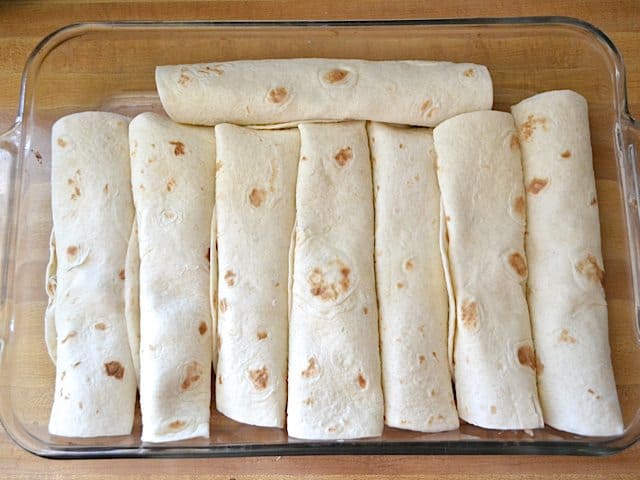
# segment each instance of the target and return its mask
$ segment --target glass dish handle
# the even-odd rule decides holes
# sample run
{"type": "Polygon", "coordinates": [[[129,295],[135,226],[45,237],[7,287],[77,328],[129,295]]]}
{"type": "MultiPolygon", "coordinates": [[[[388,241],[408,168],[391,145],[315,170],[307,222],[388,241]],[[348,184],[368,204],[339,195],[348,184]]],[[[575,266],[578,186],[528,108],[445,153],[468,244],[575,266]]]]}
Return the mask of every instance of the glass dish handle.
{"type": "Polygon", "coordinates": [[[16,122],[9,130],[0,134],[0,359],[3,359],[4,342],[9,332],[8,318],[9,314],[7,275],[10,270],[10,264],[13,259],[8,255],[11,238],[11,229],[13,222],[12,206],[14,202],[14,184],[16,168],[15,168],[19,153],[20,123],[16,122]]]}

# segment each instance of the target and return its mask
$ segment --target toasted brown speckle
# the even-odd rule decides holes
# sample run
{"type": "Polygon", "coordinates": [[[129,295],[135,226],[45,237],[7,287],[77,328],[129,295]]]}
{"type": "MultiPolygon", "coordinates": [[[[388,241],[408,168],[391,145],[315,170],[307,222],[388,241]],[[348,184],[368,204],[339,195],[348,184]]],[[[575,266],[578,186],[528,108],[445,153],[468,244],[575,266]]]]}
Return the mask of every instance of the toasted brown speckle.
{"type": "Polygon", "coordinates": [[[60,136],[57,140],[57,144],[61,147],[64,148],[67,146],[67,142],[62,138],[60,136]]]}
{"type": "Polygon", "coordinates": [[[586,391],[590,394],[596,398],[594,399],[600,400],[601,398],[601,396],[596,393],[593,389],[590,388],[586,391]]]}
{"type": "Polygon", "coordinates": [[[206,252],[204,256],[208,263],[210,263],[211,259],[210,252],[211,254],[211,248],[209,247],[206,252]]]}
{"type": "Polygon", "coordinates": [[[219,334],[216,335],[217,340],[216,345],[217,352],[220,352],[222,343],[222,340],[219,334]]]}
{"type": "Polygon", "coordinates": [[[558,341],[563,343],[574,344],[577,342],[576,338],[570,335],[568,330],[566,329],[562,329],[560,334],[558,338],[558,341]]]}
{"type": "Polygon", "coordinates": [[[412,260],[410,259],[409,259],[404,262],[404,270],[407,271],[412,271],[414,268],[414,264],[412,260]]]}
{"type": "Polygon", "coordinates": [[[264,365],[259,369],[249,371],[249,376],[254,386],[258,390],[264,390],[267,386],[269,375],[268,369],[264,365]]]}
{"type": "Polygon", "coordinates": [[[103,331],[107,329],[107,325],[105,323],[101,322],[97,323],[94,326],[95,329],[103,331]]]}
{"type": "Polygon", "coordinates": [[[579,273],[585,276],[588,280],[599,283],[602,285],[604,284],[604,271],[600,267],[596,259],[593,255],[589,255],[585,258],[576,264],[576,268],[579,273]]]}
{"type": "Polygon", "coordinates": [[[174,430],[182,429],[186,424],[184,421],[179,420],[175,420],[169,424],[169,428],[173,429],[174,430]]]}
{"type": "Polygon", "coordinates": [[[76,368],[83,362],[79,361],[76,361],[75,363],[71,365],[72,368],[76,368]]]}
{"type": "Polygon", "coordinates": [[[288,90],[284,87],[279,87],[269,90],[267,96],[267,100],[271,103],[277,104],[282,103],[286,100],[288,96],[288,90]]]}
{"type": "Polygon", "coordinates": [[[203,367],[196,361],[192,361],[185,366],[183,371],[183,375],[180,387],[183,391],[189,389],[197,383],[201,378],[204,372],[203,367]]]}
{"type": "Polygon", "coordinates": [[[514,252],[509,255],[508,260],[510,265],[516,273],[519,276],[523,278],[527,276],[528,271],[526,262],[523,256],[519,252],[514,252]]]}
{"type": "Polygon", "coordinates": [[[191,79],[186,73],[182,72],[178,80],[178,84],[179,84],[183,86],[187,85],[189,83],[191,79]]]}
{"type": "Polygon", "coordinates": [[[225,313],[226,312],[228,308],[228,304],[226,299],[222,298],[224,299],[220,299],[219,304],[219,309],[221,313],[225,313]]]}
{"type": "Polygon", "coordinates": [[[396,285],[397,288],[400,289],[404,288],[405,286],[406,285],[402,282],[398,282],[396,285]]]}
{"type": "Polygon", "coordinates": [[[201,321],[199,325],[198,330],[200,335],[204,335],[207,332],[208,328],[207,324],[205,321],[201,321]]]}
{"type": "Polygon", "coordinates": [[[218,377],[218,384],[221,385],[223,384],[223,378],[221,374],[219,374],[218,377]]]}
{"type": "Polygon", "coordinates": [[[468,68],[463,72],[464,76],[470,78],[475,76],[475,70],[472,68],[468,68]]]}
{"type": "Polygon", "coordinates": [[[83,403],[84,402],[80,401],[78,403],[78,407],[81,411],[83,408],[83,403]]]}
{"type": "Polygon", "coordinates": [[[304,400],[303,401],[304,404],[308,406],[310,406],[314,404],[314,399],[311,397],[309,397],[304,400]]]}
{"type": "Polygon", "coordinates": [[[71,257],[75,256],[78,252],[78,250],[79,250],[77,246],[72,245],[67,248],[67,255],[71,257]]]}
{"type": "Polygon", "coordinates": [[[233,271],[229,270],[227,270],[224,275],[224,279],[228,286],[234,286],[236,283],[236,275],[233,271]]]}
{"type": "Polygon", "coordinates": [[[424,115],[427,111],[432,105],[432,100],[428,99],[427,98],[422,104],[420,108],[421,111],[424,115]]]}
{"type": "Polygon", "coordinates": [[[339,166],[343,167],[347,162],[353,158],[352,148],[347,146],[339,150],[334,157],[335,161],[337,162],[339,166]]]}
{"type": "Polygon", "coordinates": [[[520,144],[518,136],[516,134],[512,134],[511,136],[510,143],[510,148],[514,150],[516,150],[520,148],[520,144]]]}
{"type": "Polygon", "coordinates": [[[517,354],[519,363],[523,366],[530,367],[535,373],[536,369],[536,360],[533,349],[530,345],[523,345],[518,348],[517,354]]]}
{"type": "Polygon", "coordinates": [[[563,159],[567,159],[570,158],[572,154],[570,150],[566,150],[560,154],[563,159]]]}
{"type": "Polygon", "coordinates": [[[104,364],[106,373],[108,376],[112,376],[119,380],[123,378],[125,369],[118,361],[112,361],[104,364]]]}
{"type": "Polygon", "coordinates": [[[497,407],[495,405],[491,405],[490,408],[491,414],[496,414],[497,412],[497,407]]]}
{"type": "Polygon", "coordinates": [[[260,331],[258,332],[257,333],[257,339],[259,340],[263,340],[267,338],[268,334],[268,333],[264,331],[260,331]]]}
{"type": "Polygon", "coordinates": [[[534,178],[529,183],[527,187],[527,192],[533,195],[537,195],[548,185],[549,181],[548,179],[534,178]]]}
{"type": "Polygon", "coordinates": [[[337,299],[340,294],[346,292],[349,288],[351,283],[350,278],[350,269],[343,263],[339,260],[334,260],[329,263],[330,266],[334,266],[340,269],[340,276],[337,281],[330,283],[327,279],[324,271],[319,267],[314,268],[307,279],[310,285],[310,294],[324,301],[333,301],[337,299]]]}
{"type": "Polygon", "coordinates": [[[405,147],[406,146],[402,143],[399,144],[399,149],[404,149],[405,147]]]}
{"type": "Polygon", "coordinates": [[[251,204],[255,207],[260,207],[265,200],[267,193],[264,189],[258,188],[253,188],[249,195],[249,200],[251,204]]]}
{"type": "Polygon", "coordinates": [[[120,279],[121,280],[125,280],[126,276],[125,275],[125,270],[123,269],[121,270],[120,271],[118,275],[120,279]]]}
{"type": "Polygon", "coordinates": [[[329,83],[334,84],[344,82],[348,77],[350,72],[346,70],[342,69],[332,69],[324,75],[324,80],[329,83]]]}
{"type": "Polygon", "coordinates": [[[419,363],[422,364],[426,361],[426,357],[423,355],[419,355],[419,363]]]}
{"type": "Polygon", "coordinates": [[[62,344],[66,343],[69,339],[74,337],[78,334],[77,333],[75,330],[71,330],[61,341],[61,345],[62,344]]]}
{"type": "Polygon", "coordinates": [[[435,351],[432,351],[431,353],[433,358],[437,360],[437,355],[435,351]]]}
{"type": "Polygon", "coordinates": [[[319,373],[319,367],[316,361],[315,357],[310,357],[308,360],[308,365],[306,369],[301,372],[302,376],[306,378],[311,378],[317,376],[319,373]]]}
{"type": "Polygon", "coordinates": [[[529,115],[526,121],[519,126],[519,132],[521,137],[526,141],[530,141],[534,133],[538,126],[540,126],[545,130],[547,130],[547,119],[543,117],[537,118],[533,115],[529,115]]]}
{"type": "Polygon", "coordinates": [[[168,192],[172,192],[174,189],[176,185],[175,179],[171,178],[167,181],[166,188],[168,192]]]}
{"type": "Polygon", "coordinates": [[[109,184],[105,184],[103,188],[103,192],[106,194],[108,194],[110,189],[109,184]]]}
{"type": "Polygon", "coordinates": [[[365,377],[364,377],[362,373],[359,373],[357,379],[358,384],[361,389],[365,389],[367,386],[367,381],[365,377]]]}
{"type": "Polygon", "coordinates": [[[520,195],[521,196],[517,196],[514,200],[513,207],[513,211],[519,216],[523,218],[525,217],[525,201],[524,196],[520,195]]]}
{"type": "Polygon", "coordinates": [[[597,203],[597,198],[594,196],[591,200],[589,204],[589,206],[596,206],[598,202],[597,203]]]}
{"type": "Polygon", "coordinates": [[[463,326],[467,328],[472,329],[476,328],[478,321],[478,306],[475,301],[465,300],[461,305],[461,321],[463,326]]]}
{"type": "Polygon", "coordinates": [[[368,308],[366,307],[363,308],[363,313],[364,315],[368,315],[368,308]]]}
{"type": "Polygon", "coordinates": [[[184,155],[185,153],[185,146],[182,142],[178,141],[169,141],[169,145],[170,143],[174,148],[174,155],[177,156],[184,155]]]}

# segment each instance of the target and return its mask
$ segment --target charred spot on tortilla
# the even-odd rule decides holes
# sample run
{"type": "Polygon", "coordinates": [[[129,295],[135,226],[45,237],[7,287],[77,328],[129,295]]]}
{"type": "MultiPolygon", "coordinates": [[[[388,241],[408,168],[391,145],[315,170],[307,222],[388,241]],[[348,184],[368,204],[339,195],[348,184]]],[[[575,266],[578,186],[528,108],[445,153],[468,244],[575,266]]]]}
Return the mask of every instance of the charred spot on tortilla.
{"type": "Polygon", "coordinates": [[[404,149],[405,147],[406,146],[402,143],[399,144],[399,149],[404,149]]]}
{"type": "Polygon", "coordinates": [[[302,376],[306,378],[311,378],[317,376],[319,373],[319,367],[316,361],[315,357],[310,357],[308,360],[308,365],[306,369],[301,372],[302,376]]]}
{"type": "Polygon", "coordinates": [[[116,361],[111,361],[104,364],[105,369],[107,376],[112,376],[119,380],[123,378],[125,370],[124,366],[120,362],[116,361]]]}
{"type": "Polygon", "coordinates": [[[259,369],[249,371],[249,375],[252,382],[254,386],[257,390],[264,390],[267,386],[269,375],[268,369],[264,365],[259,369]]]}
{"type": "Polygon", "coordinates": [[[207,332],[208,328],[207,324],[205,321],[201,321],[199,325],[198,330],[200,335],[204,335],[207,332]]]}
{"type": "Polygon", "coordinates": [[[601,398],[601,396],[596,393],[593,389],[589,388],[587,391],[590,395],[594,396],[596,400],[600,400],[601,398]]]}
{"type": "Polygon", "coordinates": [[[367,386],[367,381],[363,374],[361,373],[359,373],[357,379],[358,384],[361,389],[365,389],[367,386]]]}
{"type": "Polygon", "coordinates": [[[577,342],[576,338],[570,335],[568,330],[566,329],[562,329],[558,338],[558,341],[563,343],[574,344],[577,342]]]}
{"type": "Polygon", "coordinates": [[[74,337],[78,334],[77,333],[75,330],[71,330],[61,341],[61,345],[62,344],[66,343],[69,339],[74,337]]]}
{"type": "Polygon", "coordinates": [[[549,183],[549,179],[547,178],[544,179],[540,178],[533,178],[529,183],[527,187],[527,191],[531,194],[536,195],[540,193],[549,183]]]}
{"type": "Polygon", "coordinates": [[[331,84],[342,83],[347,79],[350,73],[348,70],[336,68],[331,70],[324,75],[324,79],[326,82],[331,84]]]}
{"type": "Polygon", "coordinates": [[[465,300],[461,305],[461,319],[462,325],[466,328],[471,329],[475,329],[478,324],[478,307],[477,302],[470,300],[465,300]]]}
{"type": "Polygon", "coordinates": [[[523,256],[518,252],[514,252],[509,255],[508,260],[510,265],[519,277],[526,277],[528,271],[526,262],[523,256]]]}
{"type": "Polygon", "coordinates": [[[210,254],[211,252],[211,248],[209,247],[206,252],[205,254],[205,258],[210,264],[211,258],[210,254]]]}
{"type": "Polygon", "coordinates": [[[236,282],[236,274],[231,270],[227,270],[224,275],[224,279],[228,286],[234,286],[236,282]]]}
{"type": "Polygon", "coordinates": [[[259,331],[257,334],[257,339],[259,340],[263,340],[267,338],[268,337],[268,333],[264,331],[259,331]]]}
{"type": "Polygon", "coordinates": [[[521,137],[526,141],[530,141],[535,131],[539,126],[546,130],[547,130],[547,119],[544,117],[536,117],[533,115],[529,115],[526,121],[519,126],[519,132],[521,137]]]}
{"type": "Polygon", "coordinates": [[[103,331],[107,329],[107,325],[103,322],[99,322],[94,325],[94,327],[95,329],[103,331]]]}
{"type": "Polygon", "coordinates": [[[604,282],[604,271],[600,267],[596,259],[593,255],[589,254],[586,258],[577,263],[576,268],[579,273],[583,275],[589,280],[598,283],[603,286],[604,282]]]}
{"type": "Polygon", "coordinates": [[[598,202],[597,203],[597,198],[594,196],[591,200],[589,204],[589,206],[596,206],[598,202]]]}
{"type": "Polygon", "coordinates": [[[264,189],[258,188],[253,188],[249,195],[249,200],[252,206],[256,207],[260,207],[265,200],[267,193],[264,189]]]}
{"type": "Polygon", "coordinates": [[[533,349],[530,345],[523,345],[518,348],[517,354],[519,363],[523,366],[530,367],[535,373],[536,369],[536,360],[535,355],[533,349]]]}
{"type": "Polygon", "coordinates": [[[285,87],[280,86],[269,90],[267,95],[267,99],[270,103],[277,104],[283,103],[288,97],[289,93],[285,87]]]}
{"type": "Polygon", "coordinates": [[[175,156],[185,155],[185,146],[182,142],[178,141],[169,141],[169,145],[170,144],[174,147],[173,151],[175,156]]]}
{"type": "Polygon", "coordinates": [[[351,147],[347,146],[347,147],[342,148],[335,154],[334,158],[336,162],[337,162],[339,166],[344,167],[348,161],[352,159],[353,155],[351,147]]]}
{"type": "Polygon", "coordinates": [[[183,370],[183,375],[182,380],[180,386],[181,390],[187,390],[194,386],[201,378],[204,371],[202,366],[196,361],[192,361],[185,366],[183,370]]]}
{"type": "Polygon", "coordinates": [[[563,159],[567,159],[570,158],[572,154],[570,150],[566,150],[560,154],[563,159]]]}
{"type": "Polygon", "coordinates": [[[120,271],[118,275],[120,279],[121,280],[125,280],[126,276],[125,275],[125,270],[123,269],[121,270],[120,271]]]}

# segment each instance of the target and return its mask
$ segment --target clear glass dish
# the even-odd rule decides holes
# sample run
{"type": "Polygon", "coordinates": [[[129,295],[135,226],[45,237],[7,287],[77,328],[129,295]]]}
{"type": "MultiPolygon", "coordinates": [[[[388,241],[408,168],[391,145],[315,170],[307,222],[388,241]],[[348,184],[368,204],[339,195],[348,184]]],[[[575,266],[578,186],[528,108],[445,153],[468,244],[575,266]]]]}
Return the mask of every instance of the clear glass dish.
{"type": "Polygon", "coordinates": [[[255,23],[247,22],[90,23],[67,26],[44,39],[30,56],[24,71],[16,124],[0,138],[0,420],[11,437],[24,448],[39,455],[60,458],[97,457],[195,457],[330,454],[608,454],[629,446],[640,437],[639,255],[640,251],[639,183],[637,149],[640,127],[628,114],[622,58],[606,35],[584,22],[567,18],[532,18],[396,21],[296,22],[255,23]],[[588,98],[602,231],[613,362],[626,430],[620,438],[580,437],[546,428],[534,433],[489,431],[465,424],[457,431],[439,434],[423,434],[386,428],[383,437],[359,441],[309,442],[290,439],[282,430],[250,427],[233,422],[212,409],[211,438],[163,445],[141,444],[139,411],[131,436],[77,440],[50,436],[47,429],[54,384],[54,368],[47,355],[43,334],[43,315],[46,299],[43,285],[50,227],[50,126],[57,117],[77,111],[96,109],[134,115],[140,111],[161,109],[154,86],[154,66],[162,64],[286,57],[325,57],[378,59],[419,59],[465,61],[488,65],[495,84],[495,109],[503,110],[534,93],[555,88],[572,88],[588,98]]]}

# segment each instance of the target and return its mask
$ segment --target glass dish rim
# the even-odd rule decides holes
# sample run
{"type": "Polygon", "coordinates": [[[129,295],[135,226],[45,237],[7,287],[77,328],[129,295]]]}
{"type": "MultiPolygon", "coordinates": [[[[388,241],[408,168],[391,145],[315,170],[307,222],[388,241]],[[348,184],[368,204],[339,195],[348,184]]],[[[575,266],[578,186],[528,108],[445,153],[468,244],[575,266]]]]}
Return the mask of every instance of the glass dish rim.
{"type": "MultiPolygon", "coordinates": [[[[83,458],[153,458],[265,456],[334,455],[338,454],[383,455],[408,454],[513,454],[606,455],[616,453],[634,444],[639,437],[623,437],[605,438],[591,442],[555,441],[524,442],[512,441],[443,441],[431,442],[409,441],[356,441],[320,442],[311,441],[282,444],[235,444],[188,447],[165,445],[145,445],[126,447],[80,447],[60,445],[53,447],[26,431],[19,435],[10,428],[15,419],[7,419],[5,409],[0,407],[0,421],[8,436],[18,445],[34,454],[48,458],[64,459],[83,458]],[[34,438],[37,444],[23,441],[25,435],[34,438]]],[[[79,22],[66,25],[45,36],[33,49],[26,61],[21,78],[18,107],[14,123],[4,132],[0,132],[0,139],[7,139],[17,147],[18,156],[10,172],[9,207],[15,200],[16,187],[19,182],[25,141],[22,129],[31,99],[30,85],[35,79],[39,65],[50,51],[66,40],[90,32],[108,30],[239,28],[317,28],[431,26],[560,26],[576,28],[592,36],[604,46],[613,62],[616,75],[614,90],[615,100],[616,128],[625,125],[640,132],[640,124],[629,113],[625,70],[622,56],[614,43],[602,30],[583,20],[565,16],[528,16],[523,17],[446,18],[438,19],[334,20],[258,20],[120,21],[92,22],[79,22]]],[[[6,306],[12,289],[8,282],[9,262],[3,261],[0,273],[0,306],[6,306]]],[[[15,212],[7,216],[3,260],[14,247],[15,212]]],[[[11,311],[7,310],[0,316],[2,325],[13,321],[11,311]]],[[[0,347],[0,359],[5,349],[4,342],[0,347]]],[[[617,156],[621,155],[620,146],[616,151],[617,156]]],[[[639,291],[634,286],[634,297],[639,291]]]]}

